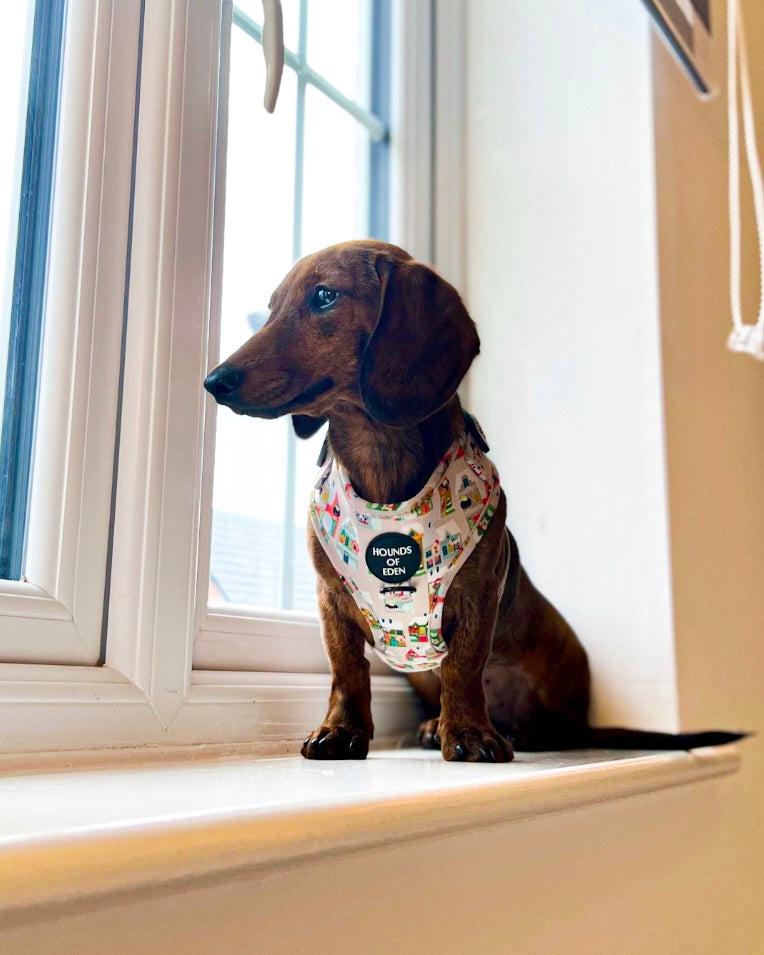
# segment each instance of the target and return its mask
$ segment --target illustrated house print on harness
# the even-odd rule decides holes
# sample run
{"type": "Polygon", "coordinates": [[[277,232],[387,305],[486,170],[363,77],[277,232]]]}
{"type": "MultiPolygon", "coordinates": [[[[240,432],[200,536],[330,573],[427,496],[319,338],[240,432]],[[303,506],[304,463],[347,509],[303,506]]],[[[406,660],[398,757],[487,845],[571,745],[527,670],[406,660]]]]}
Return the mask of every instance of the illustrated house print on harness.
{"type": "Polygon", "coordinates": [[[383,632],[382,641],[383,646],[396,647],[406,647],[406,642],[404,638],[403,630],[394,625],[391,618],[380,620],[383,632]]]}
{"type": "Polygon", "coordinates": [[[391,610],[407,612],[413,612],[413,607],[414,595],[416,590],[412,587],[396,588],[382,588],[382,593],[384,600],[384,606],[386,610],[391,610]]]}
{"type": "Polygon", "coordinates": [[[445,476],[439,484],[438,489],[440,500],[440,505],[441,515],[446,516],[454,513],[454,508],[452,499],[449,479],[445,476]]]}
{"type": "Polygon", "coordinates": [[[322,517],[322,526],[329,537],[334,537],[338,524],[340,514],[339,499],[336,493],[331,502],[326,502],[323,508],[322,517]]]}
{"type": "Polygon", "coordinates": [[[412,513],[418,516],[422,516],[431,512],[433,508],[432,492],[429,492],[417,501],[412,507],[412,513]]]}
{"type": "Polygon", "coordinates": [[[451,582],[489,526],[500,498],[500,482],[495,468],[485,452],[487,447],[473,420],[465,414],[465,428],[441,460],[424,488],[412,500],[396,504],[367,502],[357,495],[344,468],[334,458],[325,462],[311,497],[310,514],[318,539],[369,626],[376,652],[395,670],[428,669],[439,666],[448,649],[442,634],[443,605],[451,582]]]}
{"type": "Polygon", "coordinates": [[[462,511],[473,511],[480,506],[482,500],[482,496],[472,477],[465,470],[462,474],[458,492],[459,503],[462,511]]]}
{"type": "Polygon", "coordinates": [[[409,637],[409,641],[412,643],[429,643],[427,622],[415,622],[410,624],[408,629],[409,637]]]}
{"type": "Polygon", "coordinates": [[[441,538],[436,537],[425,551],[426,566],[428,571],[439,571],[444,561],[448,562],[457,556],[462,548],[462,538],[455,521],[451,521],[445,529],[445,535],[441,538]]]}
{"type": "MultiPolygon", "coordinates": [[[[413,524],[408,531],[408,535],[417,545],[421,553],[425,552],[423,544],[424,540],[424,531],[420,524],[413,524]]],[[[420,563],[420,565],[413,576],[423,576],[425,573],[425,569],[423,563],[420,563]]]]}
{"type": "Polygon", "coordinates": [[[342,525],[337,541],[337,552],[341,557],[344,563],[349,565],[354,568],[358,566],[359,543],[353,522],[349,520],[345,520],[342,525]]]}

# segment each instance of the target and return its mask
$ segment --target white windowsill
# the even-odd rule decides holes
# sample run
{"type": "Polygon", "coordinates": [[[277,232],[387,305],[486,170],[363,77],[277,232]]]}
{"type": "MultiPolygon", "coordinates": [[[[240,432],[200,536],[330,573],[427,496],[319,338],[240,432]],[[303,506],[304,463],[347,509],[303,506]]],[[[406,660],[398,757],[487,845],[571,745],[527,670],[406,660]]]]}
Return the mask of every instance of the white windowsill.
{"type": "Polygon", "coordinates": [[[365,762],[308,762],[299,757],[269,759],[234,758],[11,776],[0,779],[0,911],[16,910],[217,877],[318,856],[528,817],[697,781],[736,771],[741,760],[735,746],[689,752],[649,753],[586,752],[520,755],[509,765],[445,763],[438,754],[411,749],[374,751],[365,762]]]}

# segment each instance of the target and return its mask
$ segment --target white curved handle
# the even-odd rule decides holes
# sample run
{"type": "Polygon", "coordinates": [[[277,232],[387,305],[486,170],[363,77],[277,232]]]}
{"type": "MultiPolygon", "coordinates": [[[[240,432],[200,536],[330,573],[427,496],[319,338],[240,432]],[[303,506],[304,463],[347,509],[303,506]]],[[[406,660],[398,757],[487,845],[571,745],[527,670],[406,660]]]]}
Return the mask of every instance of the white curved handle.
{"type": "Polygon", "coordinates": [[[283,16],[280,0],[262,0],[264,17],[263,24],[262,44],[266,67],[266,84],[264,98],[264,108],[270,113],[274,112],[282,77],[284,62],[283,16]]]}

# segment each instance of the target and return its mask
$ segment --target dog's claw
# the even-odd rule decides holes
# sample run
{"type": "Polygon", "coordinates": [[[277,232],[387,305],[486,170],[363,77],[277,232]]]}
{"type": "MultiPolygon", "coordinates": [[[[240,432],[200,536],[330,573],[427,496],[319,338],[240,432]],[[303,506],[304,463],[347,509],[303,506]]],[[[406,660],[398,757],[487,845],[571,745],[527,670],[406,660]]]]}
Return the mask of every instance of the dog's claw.
{"type": "Polygon", "coordinates": [[[511,761],[514,756],[511,744],[503,738],[489,725],[488,727],[478,726],[466,726],[455,729],[441,729],[443,740],[442,751],[445,760],[458,761],[502,763],[511,761]]]}
{"type": "Polygon", "coordinates": [[[420,724],[417,735],[417,739],[420,746],[425,749],[441,749],[441,740],[438,731],[438,718],[425,721],[420,724]]]}
{"type": "Polygon", "coordinates": [[[322,727],[306,738],[300,751],[304,758],[321,760],[330,759],[365,759],[368,753],[370,735],[363,730],[340,727],[332,728],[322,727]]]}
{"type": "Polygon", "coordinates": [[[355,758],[365,758],[368,750],[368,741],[363,738],[360,734],[355,734],[351,739],[348,749],[350,755],[355,758]]]}
{"type": "Polygon", "coordinates": [[[492,726],[484,727],[463,727],[456,730],[446,730],[442,738],[439,718],[426,720],[420,725],[417,736],[420,747],[427,749],[440,749],[445,759],[452,761],[462,761],[499,763],[511,761],[514,755],[510,741],[498,734],[492,726]]]}

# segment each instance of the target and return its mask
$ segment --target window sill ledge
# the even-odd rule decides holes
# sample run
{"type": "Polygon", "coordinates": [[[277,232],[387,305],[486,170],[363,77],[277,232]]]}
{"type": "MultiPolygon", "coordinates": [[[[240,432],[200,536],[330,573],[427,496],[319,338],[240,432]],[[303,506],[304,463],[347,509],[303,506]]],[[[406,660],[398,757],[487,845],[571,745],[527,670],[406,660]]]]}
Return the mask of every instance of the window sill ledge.
{"type": "Polygon", "coordinates": [[[413,749],[376,751],[364,762],[320,763],[293,757],[274,759],[228,759],[202,762],[12,776],[0,780],[0,803],[5,807],[0,825],[0,912],[82,901],[100,896],[212,879],[312,858],[551,813],[694,782],[736,771],[741,760],[735,746],[683,752],[655,753],[578,752],[521,755],[509,765],[446,764],[438,754],[413,749]]]}

